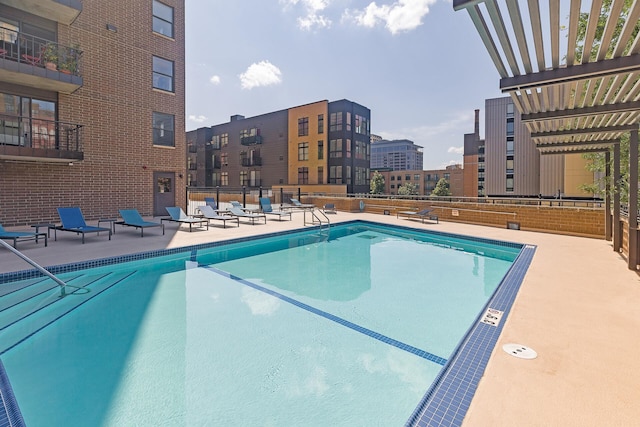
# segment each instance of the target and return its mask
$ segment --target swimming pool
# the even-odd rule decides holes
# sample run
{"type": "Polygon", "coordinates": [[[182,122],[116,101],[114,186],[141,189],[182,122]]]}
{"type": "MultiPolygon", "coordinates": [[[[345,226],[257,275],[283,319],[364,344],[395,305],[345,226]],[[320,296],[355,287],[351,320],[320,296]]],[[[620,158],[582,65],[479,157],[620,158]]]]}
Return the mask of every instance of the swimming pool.
{"type": "MultiPolygon", "coordinates": [[[[500,294],[495,290],[504,277],[514,273],[513,263],[523,246],[358,222],[332,228],[330,236],[314,230],[211,246],[207,245],[152,254],[139,260],[78,271],[70,267],[60,267],[62,277],[80,285],[90,283],[90,294],[68,296],[84,302],[37,332],[15,324],[0,331],[2,344],[13,340],[0,356],[27,425],[206,425],[318,425],[399,425],[422,416],[436,385],[445,377],[442,367],[451,368],[451,355],[465,339],[489,300],[500,294]]],[[[1,314],[25,315],[15,294],[43,284],[32,277],[33,285],[11,293],[15,305],[1,314]]],[[[37,297],[39,306],[51,298],[52,289],[37,297]]],[[[35,315],[41,318],[56,305],[58,301],[35,315]]]]}

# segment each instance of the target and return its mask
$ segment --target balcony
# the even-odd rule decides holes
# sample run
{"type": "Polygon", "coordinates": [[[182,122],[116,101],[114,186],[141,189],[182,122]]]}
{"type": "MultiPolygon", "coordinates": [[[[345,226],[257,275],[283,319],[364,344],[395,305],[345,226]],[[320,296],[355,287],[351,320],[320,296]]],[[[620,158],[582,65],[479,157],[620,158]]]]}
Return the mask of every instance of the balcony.
{"type": "Polygon", "coordinates": [[[240,138],[240,141],[241,145],[250,146],[248,145],[262,144],[262,137],[259,135],[253,135],[249,136],[244,136],[240,138]]]}
{"type": "Polygon", "coordinates": [[[70,25],[82,11],[82,4],[81,0],[0,0],[0,4],[7,5],[26,12],[35,15],[61,23],[66,25],[70,25]]]}
{"type": "Polygon", "coordinates": [[[245,167],[258,166],[262,166],[262,161],[261,157],[255,157],[251,158],[241,158],[241,166],[245,167]]]}
{"type": "Polygon", "coordinates": [[[0,114],[0,159],[37,161],[46,162],[66,162],[83,160],[80,133],[83,125],[26,117],[0,114]]]}
{"type": "Polygon", "coordinates": [[[197,146],[195,145],[189,145],[188,148],[188,153],[197,153],[197,146]]]}
{"type": "Polygon", "coordinates": [[[82,52],[76,47],[68,47],[61,44],[0,26],[0,77],[0,81],[35,88],[70,94],[83,85],[83,80],[80,74],[82,52]]]}

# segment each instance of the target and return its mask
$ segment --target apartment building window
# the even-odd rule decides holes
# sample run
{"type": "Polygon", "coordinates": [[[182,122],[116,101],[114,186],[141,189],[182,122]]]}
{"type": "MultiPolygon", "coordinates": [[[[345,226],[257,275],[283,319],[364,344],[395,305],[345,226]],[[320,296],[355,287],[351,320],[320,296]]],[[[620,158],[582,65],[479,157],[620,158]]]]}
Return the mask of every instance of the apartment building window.
{"type": "Polygon", "coordinates": [[[324,131],[324,116],[323,114],[319,114],[318,117],[318,134],[322,134],[324,131]]]}
{"type": "Polygon", "coordinates": [[[412,175],[408,174],[405,176],[405,180],[407,181],[411,181],[411,176],[412,175]]]}
{"type": "Polygon", "coordinates": [[[317,178],[318,184],[324,184],[324,170],[322,166],[319,166],[317,169],[317,178]]]}
{"type": "Polygon", "coordinates": [[[506,154],[509,155],[513,155],[514,153],[514,137],[512,136],[508,137],[507,136],[506,149],[506,154]]]}
{"type": "Polygon", "coordinates": [[[369,135],[369,124],[368,120],[364,117],[356,114],[355,119],[355,132],[359,134],[369,135]]]}
{"type": "Polygon", "coordinates": [[[319,140],[317,144],[318,146],[318,159],[320,160],[324,159],[324,145],[323,140],[319,140]]]}
{"type": "Polygon", "coordinates": [[[253,187],[258,187],[262,184],[261,181],[261,175],[259,170],[252,170],[250,173],[250,180],[249,185],[253,187]]]}
{"type": "Polygon", "coordinates": [[[155,112],[153,112],[153,145],[175,147],[174,119],[174,116],[172,115],[155,112]]]}
{"type": "Polygon", "coordinates": [[[338,131],[342,130],[342,112],[338,112],[336,113],[331,113],[330,116],[330,131],[338,131]]]}
{"type": "Polygon", "coordinates": [[[171,92],[174,92],[174,62],[159,57],[153,56],[153,88],[171,92]]]}
{"type": "Polygon", "coordinates": [[[513,192],[514,190],[514,180],[513,175],[507,175],[506,182],[506,191],[509,192],[513,192]]]}
{"type": "Polygon", "coordinates": [[[351,119],[351,114],[352,113],[348,112],[346,114],[346,129],[347,131],[351,131],[352,124],[351,119]]]}
{"type": "Polygon", "coordinates": [[[220,154],[220,158],[221,166],[228,166],[228,153],[225,152],[220,154]]]}
{"type": "Polygon", "coordinates": [[[365,160],[366,158],[366,143],[362,141],[355,141],[355,150],[356,150],[355,154],[355,158],[358,159],[365,160]]]}
{"type": "Polygon", "coordinates": [[[395,181],[395,176],[392,175],[390,178],[391,181],[395,181]]]}
{"type": "Polygon", "coordinates": [[[229,181],[228,172],[222,172],[221,175],[220,185],[223,186],[227,186],[229,185],[229,181]]]}
{"type": "Polygon", "coordinates": [[[352,183],[351,174],[351,166],[346,166],[346,184],[350,185],[352,183]]]}
{"type": "Polygon", "coordinates": [[[346,157],[349,158],[351,157],[351,141],[350,139],[346,139],[346,145],[345,143],[346,153],[346,157]]]}
{"type": "Polygon", "coordinates": [[[514,157],[512,156],[507,156],[506,163],[506,172],[509,173],[513,173],[514,171],[514,157]]]}
{"type": "Polygon", "coordinates": [[[301,167],[299,168],[298,169],[298,184],[300,185],[309,183],[309,171],[308,167],[301,167]]]}
{"type": "Polygon", "coordinates": [[[308,136],[309,134],[309,119],[308,117],[298,118],[298,136],[308,136]]]}
{"type": "Polygon", "coordinates": [[[220,185],[220,174],[216,172],[213,172],[211,175],[211,184],[212,186],[216,186],[220,185]]]}
{"type": "Polygon", "coordinates": [[[220,139],[221,147],[225,147],[228,146],[229,138],[229,137],[228,133],[224,133],[220,135],[220,139]]]}
{"type": "Polygon", "coordinates": [[[335,140],[331,140],[330,142],[329,153],[329,157],[332,158],[338,158],[342,157],[342,139],[337,139],[335,140]]]}
{"type": "Polygon", "coordinates": [[[401,181],[402,180],[402,176],[400,175],[398,175],[397,178],[398,181],[401,181]]]}
{"type": "Polygon", "coordinates": [[[243,186],[247,186],[248,184],[248,175],[247,171],[240,171],[240,185],[243,186]]]}
{"type": "Polygon", "coordinates": [[[329,183],[332,184],[343,184],[342,177],[342,166],[331,166],[330,168],[329,183]]]}
{"type": "Polygon", "coordinates": [[[507,105],[507,117],[513,117],[514,115],[514,104],[510,103],[508,104],[507,105]]]}
{"type": "Polygon", "coordinates": [[[153,0],[153,31],[159,34],[169,37],[173,38],[173,33],[174,11],[173,7],[168,6],[156,0],[153,0]]]}
{"type": "Polygon", "coordinates": [[[298,143],[298,159],[299,161],[303,161],[308,160],[309,150],[309,144],[308,142],[298,143]]]}
{"type": "Polygon", "coordinates": [[[414,177],[414,181],[418,181],[419,183],[420,179],[420,175],[419,174],[415,174],[414,177]]]}
{"type": "Polygon", "coordinates": [[[512,118],[508,118],[506,124],[506,132],[507,136],[511,136],[514,135],[514,119],[512,118]]]}
{"type": "Polygon", "coordinates": [[[395,189],[395,184],[391,184],[390,187],[391,189],[395,189]]]}
{"type": "Polygon", "coordinates": [[[355,181],[355,185],[366,185],[367,183],[367,169],[365,168],[360,167],[356,167],[355,172],[356,172],[355,181]]]}

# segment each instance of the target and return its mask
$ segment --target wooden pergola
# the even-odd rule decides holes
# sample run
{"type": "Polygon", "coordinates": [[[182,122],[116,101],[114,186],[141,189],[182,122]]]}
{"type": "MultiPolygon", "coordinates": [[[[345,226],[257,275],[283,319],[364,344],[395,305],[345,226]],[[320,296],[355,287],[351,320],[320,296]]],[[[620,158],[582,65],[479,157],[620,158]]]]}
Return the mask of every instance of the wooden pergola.
{"type": "Polygon", "coordinates": [[[603,0],[584,1],[578,0],[550,0],[542,4],[537,0],[453,0],[454,10],[467,10],[500,76],[500,89],[511,97],[541,154],[563,154],[597,152],[605,152],[607,167],[607,178],[613,176],[614,194],[611,201],[609,183],[606,189],[606,238],[613,241],[613,250],[619,252],[622,246],[623,224],[620,220],[620,138],[625,132],[630,132],[628,226],[628,266],[635,271],[640,263],[638,244],[638,126],[640,122],[640,0],[635,0],[627,10],[624,0],[612,0],[610,7],[603,7],[603,0]],[[561,27],[561,18],[568,9],[567,24],[561,27]],[[613,156],[613,171],[609,170],[611,152],[613,156]]]}

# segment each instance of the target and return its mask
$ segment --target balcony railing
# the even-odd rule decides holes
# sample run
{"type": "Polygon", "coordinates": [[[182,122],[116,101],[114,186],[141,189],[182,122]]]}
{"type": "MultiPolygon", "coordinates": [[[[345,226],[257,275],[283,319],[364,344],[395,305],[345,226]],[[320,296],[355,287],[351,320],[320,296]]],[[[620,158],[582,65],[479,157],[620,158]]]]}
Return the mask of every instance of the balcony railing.
{"type": "Polygon", "coordinates": [[[262,144],[262,137],[259,135],[251,135],[253,136],[249,136],[241,137],[240,140],[241,145],[247,145],[262,144]]]}
{"type": "Polygon", "coordinates": [[[195,145],[189,145],[188,148],[188,152],[191,153],[197,153],[197,146],[195,145]]]}
{"type": "Polygon", "coordinates": [[[23,157],[82,160],[83,156],[81,144],[81,133],[82,125],[50,120],[20,116],[0,114],[0,156],[23,157]]]}
{"type": "Polygon", "coordinates": [[[243,167],[258,166],[262,166],[262,161],[261,157],[255,157],[251,158],[241,158],[241,164],[243,167]]]}

